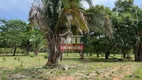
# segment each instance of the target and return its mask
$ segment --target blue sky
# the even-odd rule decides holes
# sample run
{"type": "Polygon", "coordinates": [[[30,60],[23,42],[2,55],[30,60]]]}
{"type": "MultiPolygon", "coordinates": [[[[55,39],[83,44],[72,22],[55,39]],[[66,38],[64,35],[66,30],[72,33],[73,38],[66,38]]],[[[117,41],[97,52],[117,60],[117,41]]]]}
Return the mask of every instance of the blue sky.
{"type": "MultiPolygon", "coordinates": [[[[0,18],[11,20],[9,19],[16,19],[23,20],[27,22],[28,18],[28,13],[30,9],[31,5],[33,1],[34,0],[1,0],[0,3],[0,18]]],[[[101,5],[102,4],[108,7],[113,8],[114,6],[114,2],[117,0],[92,0],[94,6],[95,5],[97,4],[101,5]]],[[[142,0],[135,0],[135,4],[139,5],[139,7],[142,3],[142,0]]],[[[88,7],[87,3],[83,2],[84,6],[85,7],[87,8],[88,7]]]]}

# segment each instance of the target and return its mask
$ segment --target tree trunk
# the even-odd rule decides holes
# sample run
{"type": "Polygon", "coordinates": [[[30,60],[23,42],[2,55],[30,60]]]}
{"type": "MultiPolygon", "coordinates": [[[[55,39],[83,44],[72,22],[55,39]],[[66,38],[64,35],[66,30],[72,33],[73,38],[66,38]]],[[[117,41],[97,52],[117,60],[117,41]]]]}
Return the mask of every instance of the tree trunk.
{"type": "Polygon", "coordinates": [[[90,56],[92,56],[92,52],[91,51],[90,56]]]}
{"type": "Polygon", "coordinates": [[[30,49],[30,43],[31,42],[27,41],[26,48],[26,55],[29,55],[30,49]]]}
{"type": "Polygon", "coordinates": [[[34,52],[37,57],[38,55],[38,51],[39,53],[38,49],[35,49],[34,52]]]}
{"type": "Polygon", "coordinates": [[[80,53],[80,59],[83,60],[84,60],[84,52],[82,50],[80,53]]]}
{"type": "Polygon", "coordinates": [[[126,55],[123,51],[123,57],[125,60],[126,56],[126,55]]]}
{"type": "Polygon", "coordinates": [[[51,44],[53,43],[48,43],[50,44],[48,58],[48,63],[47,61],[46,66],[53,66],[59,63],[58,62],[60,52],[58,48],[57,47],[59,46],[55,45],[51,44]]]}
{"type": "Polygon", "coordinates": [[[13,50],[13,56],[15,56],[17,47],[15,43],[13,50]]]}
{"type": "Polygon", "coordinates": [[[69,51],[66,51],[67,53],[66,53],[68,57],[68,52],[69,51]]]}
{"type": "Polygon", "coordinates": [[[31,48],[27,48],[26,53],[26,55],[29,55],[30,49],[31,48]]]}
{"type": "Polygon", "coordinates": [[[97,55],[97,58],[99,58],[99,53],[95,54],[97,55]]]}
{"type": "Polygon", "coordinates": [[[62,55],[59,49],[60,41],[60,40],[59,36],[52,35],[48,35],[48,39],[47,37],[48,43],[48,47],[49,45],[48,50],[49,48],[48,56],[48,60],[45,66],[54,66],[58,64],[58,61],[59,57],[63,56],[62,55]]]}
{"type": "Polygon", "coordinates": [[[105,59],[108,59],[110,52],[108,50],[105,54],[105,59]]]}
{"type": "Polygon", "coordinates": [[[134,52],[135,54],[135,61],[142,61],[142,43],[141,42],[137,42],[135,46],[134,52]]]}

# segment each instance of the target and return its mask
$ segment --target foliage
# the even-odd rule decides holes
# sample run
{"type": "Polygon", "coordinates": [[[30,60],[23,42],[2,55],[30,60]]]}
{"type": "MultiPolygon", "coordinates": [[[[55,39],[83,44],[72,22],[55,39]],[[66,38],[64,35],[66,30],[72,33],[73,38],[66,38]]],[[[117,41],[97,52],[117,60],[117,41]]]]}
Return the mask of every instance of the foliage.
{"type": "Polygon", "coordinates": [[[85,13],[86,18],[90,29],[92,31],[101,33],[105,34],[110,37],[114,36],[113,35],[113,32],[110,19],[109,16],[111,14],[111,10],[109,8],[105,7],[102,5],[101,6],[97,5],[95,6],[93,6],[86,10],[85,13]]]}
{"type": "Polygon", "coordinates": [[[33,29],[32,33],[33,31],[33,34],[31,36],[30,41],[32,45],[32,49],[36,52],[37,55],[38,53],[41,49],[43,49],[47,47],[45,46],[46,44],[44,37],[43,37],[38,29],[33,29]]]}
{"type": "Polygon", "coordinates": [[[138,17],[142,16],[140,14],[141,9],[138,6],[134,5],[134,0],[127,0],[121,1],[123,0],[119,0],[115,2],[115,8],[113,10],[112,18],[112,22],[114,27],[115,37],[117,40],[117,46],[115,46],[121,48],[121,50],[124,55],[128,53],[128,51],[132,50],[133,49],[134,51],[134,47],[137,41],[140,41],[140,36],[138,34],[141,26],[139,24],[141,21],[142,20],[138,17]]]}
{"type": "Polygon", "coordinates": [[[0,48],[0,54],[5,54],[12,53],[12,49],[10,48],[0,48]]]}
{"type": "Polygon", "coordinates": [[[22,31],[25,31],[26,25],[27,27],[26,23],[20,20],[10,20],[8,21],[4,20],[0,20],[0,21],[2,25],[0,26],[1,34],[1,38],[0,36],[1,40],[0,38],[1,42],[5,42],[4,43],[6,42],[7,46],[20,45],[20,43],[21,43],[24,32],[22,31]]]}

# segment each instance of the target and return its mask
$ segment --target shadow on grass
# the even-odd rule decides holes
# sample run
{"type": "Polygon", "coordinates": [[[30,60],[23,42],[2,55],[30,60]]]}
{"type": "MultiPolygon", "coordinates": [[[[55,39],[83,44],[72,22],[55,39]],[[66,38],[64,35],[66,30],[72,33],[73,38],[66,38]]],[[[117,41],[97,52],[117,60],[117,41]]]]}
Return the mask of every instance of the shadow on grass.
{"type": "MultiPolygon", "coordinates": [[[[26,79],[27,80],[28,76],[30,78],[35,78],[39,75],[44,73],[41,71],[45,68],[40,67],[42,68],[25,68],[27,69],[19,67],[15,67],[15,69],[11,70],[2,70],[2,75],[7,75],[7,79],[5,80],[9,79],[7,80],[25,80],[26,79]],[[19,73],[21,74],[18,74],[19,73]]],[[[1,77],[0,76],[0,78],[1,78],[1,77]]],[[[28,78],[28,80],[29,80],[29,79],[28,78]]]]}
{"type": "Polygon", "coordinates": [[[22,56],[22,57],[25,56],[30,56],[28,55],[14,55],[16,56],[10,55],[0,55],[0,57],[11,57],[22,56]]]}
{"type": "Polygon", "coordinates": [[[86,58],[83,60],[82,60],[78,58],[63,58],[63,60],[67,61],[71,60],[69,61],[79,61],[84,63],[85,62],[133,62],[135,61],[131,59],[127,59],[117,58],[110,58],[106,60],[107,59],[101,58],[86,58]]]}

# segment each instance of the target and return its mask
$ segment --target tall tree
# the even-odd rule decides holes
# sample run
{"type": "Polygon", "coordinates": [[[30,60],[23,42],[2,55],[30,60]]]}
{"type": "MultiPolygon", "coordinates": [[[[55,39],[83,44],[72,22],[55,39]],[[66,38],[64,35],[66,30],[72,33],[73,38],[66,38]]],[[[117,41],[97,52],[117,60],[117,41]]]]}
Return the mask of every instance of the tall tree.
{"type": "Polygon", "coordinates": [[[138,33],[137,33],[139,29],[140,25],[139,26],[140,20],[138,17],[140,17],[140,11],[137,5],[136,7],[134,4],[134,0],[119,0],[115,2],[115,8],[112,10],[117,12],[116,17],[113,22],[115,29],[117,33],[117,38],[118,36],[121,40],[121,44],[120,42],[122,52],[124,56],[124,59],[126,55],[125,51],[126,52],[125,50],[135,49],[133,50],[137,52],[134,52],[137,54],[138,51],[137,51],[138,45],[137,48],[136,49],[135,44],[137,45],[139,42],[140,44],[140,36],[138,36],[138,33]]]}
{"type": "Polygon", "coordinates": [[[110,49],[113,48],[109,45],[113,45],[112,41],[111,40],[113,31],[112,29],[110,17],[111,13],[111,10],[109,8],[102,6],[104,5],[99,6],[101,5],[95,5],[97,6],[93,6],[87,10],[86,9],[86,13],[85,11],[88,23],[90,30],[90,36],[91,36],[89,40],[90,41],[86,41],[86,47],[89,47],[85,49],[88,49],[86,50],[92,49],[90,50],[91,52],[100,50],[100,52],[104,52],[106,56],[106,58],[107,60],[110,52],[110,49]],[[104,42],[105,45],[101,44],[104,43],[101,41],[105,41],[104,42]],[[103,38],[100,38],[100,36],[103,36],[103,38]],[[104,48],[100,46],[105,46],[104,48]],[[94,35],[94,39],[93,37],[94,35]],[[93,33],[95,34],[92,34],[93,33]],[[93,40],[90,40],[91,39],[93,40]]]}

